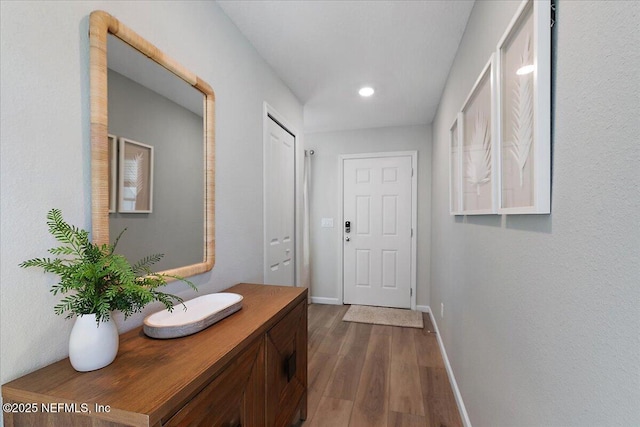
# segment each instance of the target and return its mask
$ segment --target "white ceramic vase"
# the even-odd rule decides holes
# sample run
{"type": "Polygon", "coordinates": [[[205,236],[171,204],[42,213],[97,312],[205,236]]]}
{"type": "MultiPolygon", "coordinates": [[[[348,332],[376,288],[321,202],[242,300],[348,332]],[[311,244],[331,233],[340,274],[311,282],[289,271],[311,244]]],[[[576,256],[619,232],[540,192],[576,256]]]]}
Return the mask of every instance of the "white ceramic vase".
{"type": "Polygon", "coordinates": [[[78,316],[72,329],[69,342],[69,355],[70,361],[74,369],[81,372],[93,371],[106,366],[113,362],[117,354],[119,345],[119,337],[117,328],[114,321],[110,318],[107,322],[96,323],[96,314],[85,314],[87,315],[78,316]]]}

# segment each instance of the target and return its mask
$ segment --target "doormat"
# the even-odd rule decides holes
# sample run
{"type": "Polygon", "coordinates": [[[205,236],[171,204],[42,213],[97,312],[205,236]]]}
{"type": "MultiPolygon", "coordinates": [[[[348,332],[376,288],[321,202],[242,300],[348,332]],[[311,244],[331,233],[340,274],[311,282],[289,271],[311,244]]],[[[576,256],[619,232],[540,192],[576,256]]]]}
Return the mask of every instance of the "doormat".
{"type": "Polygon", "coordinates": [[[418,328],[422,329],[424,325],[421,312],[404,309],[355,305],[351,305],[342,320],[350,322],[364,323],[395,326],[418,328]]]}

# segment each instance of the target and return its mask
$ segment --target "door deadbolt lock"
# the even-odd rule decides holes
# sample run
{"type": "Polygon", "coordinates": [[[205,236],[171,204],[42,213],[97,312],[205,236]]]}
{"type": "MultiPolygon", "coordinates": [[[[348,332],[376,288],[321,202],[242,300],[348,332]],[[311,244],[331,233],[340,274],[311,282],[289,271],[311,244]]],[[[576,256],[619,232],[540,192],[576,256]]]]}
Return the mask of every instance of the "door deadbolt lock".
{"type": "Polygon", "coordinates": [[[345,221],[345,233],[350,233],[351,229],[351,222],[349,221],[345,221]]]}

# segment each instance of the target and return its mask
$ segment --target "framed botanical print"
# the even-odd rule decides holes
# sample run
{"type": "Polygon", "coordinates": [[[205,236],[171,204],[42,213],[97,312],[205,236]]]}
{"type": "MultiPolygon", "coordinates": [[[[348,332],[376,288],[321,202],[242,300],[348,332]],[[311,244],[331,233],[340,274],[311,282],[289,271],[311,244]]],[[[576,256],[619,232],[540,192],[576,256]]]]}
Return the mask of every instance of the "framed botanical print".
{"type": "Polygon", "coordinates": [[[118,150],[118,145],[117,136],[108,134],[108,185],[109,207],[109,213],[115,213],[116,211],[117,192],[118,150]]]}
{"type": "Polygon", "coordinates": [[[462,160],[460,142],[460,126],[458,125],[460,120],[460,114],[458,114],[455,121],[450,128],[449,133],[450,149],[449,153],[450,189],[450,215],[463,215],[462,209],[461,172],[462,160]]]}
{"type": "Polygon", "coordinates": [[[502,214],[550,214],[550,171],[551,167],[550,116],[550,2],[546,0],[524,0],[498,44],[496,54],[498,115],[499,119],[498,134],[500,186],[500,203],[498,211],[502,214]]]}
{"type": "Polygon", "coordinates": [[[495,95],[494,55],[483,69],[463,105],[457,121],[457,126],[461,127],[460,137],[462,210],[465,215],[486,214],[497,214],[497,176],[494,165],[496,164],[495,131],[495,95]]]}
{"type": "Polygon", "coordinates": [[[119,164],[118,213],[151,213],[153,205],[153,170],[154,150],[153,146],[121,137],[119,140],[119,164]]]}

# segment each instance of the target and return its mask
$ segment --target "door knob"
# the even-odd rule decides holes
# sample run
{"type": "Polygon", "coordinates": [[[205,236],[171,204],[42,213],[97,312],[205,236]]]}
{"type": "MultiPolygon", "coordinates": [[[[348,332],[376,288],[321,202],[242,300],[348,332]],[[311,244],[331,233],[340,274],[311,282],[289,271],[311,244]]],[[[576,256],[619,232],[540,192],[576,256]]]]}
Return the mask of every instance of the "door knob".
{"type": "Polygon", "coordinates": [[[348,236],[346,236],[345,239],[346,242],[349,242],[350,241],[350,237],[348,236]]]}

